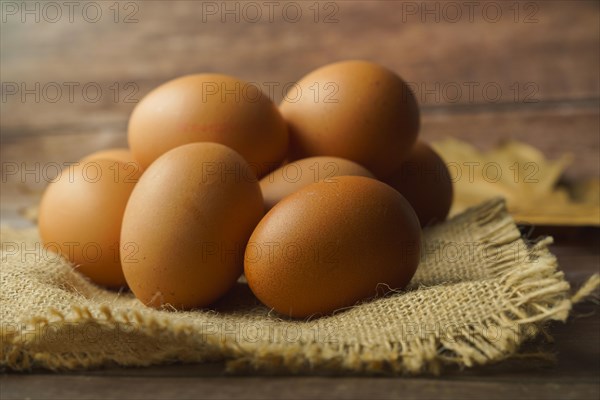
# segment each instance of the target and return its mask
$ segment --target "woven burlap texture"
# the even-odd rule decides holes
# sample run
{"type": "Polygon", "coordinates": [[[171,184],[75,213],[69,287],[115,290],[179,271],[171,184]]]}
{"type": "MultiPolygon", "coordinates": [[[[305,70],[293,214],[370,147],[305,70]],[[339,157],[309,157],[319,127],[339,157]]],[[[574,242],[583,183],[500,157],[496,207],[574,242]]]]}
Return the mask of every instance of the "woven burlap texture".
{"type": "Polygon", "coordinates": [[[523,239],[501,200],[494,200],[469,210],[442,224],[425,230],[423,258],[417,273],[407,289],[338,311],[330,316],[300,321],[283,318],[259,303],[243,282],[212,309],[183,312],[148,309],[127,292],[116,293],[99,288],[85,279],[66,262],[52,253],[44,253],[33,232],[2,230],[1,304],[2,336],[0,364],[3,369],[22,370],[36,367],[58,370],[100,367],[108,365],[143,366],[179,361],[188,362],[226,361],[229,371],[258,371],[296,373],[316,372],[405,373],[437,373],[446,365],[470,366],[498,361],[515,354],[520,344],[538,333],[541,323],[550,320],[565,320],[571,309],[570,287],[557,267],[557,261],[547,248],[550,237],[529,246],[523,239]]]}

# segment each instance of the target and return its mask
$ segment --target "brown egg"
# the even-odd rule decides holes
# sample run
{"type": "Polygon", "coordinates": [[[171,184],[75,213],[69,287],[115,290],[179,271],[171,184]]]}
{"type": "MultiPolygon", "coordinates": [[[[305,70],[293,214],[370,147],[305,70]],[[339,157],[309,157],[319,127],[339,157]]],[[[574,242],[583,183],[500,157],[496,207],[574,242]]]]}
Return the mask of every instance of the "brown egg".
{"type": "Polygon", "coordinates": [[[328,182],[334,182],[336,177],[343,176],[357,176],[374,177],[367,169],[356,163],[345,159],[334,157],[311,157],[293,162],[285,165],[272,172],[260,180],[260,183],[266,210],[270,209],[283,198],[293,193],[310,184],[324,180],[328,182]]]}
{"type": "Polygon", "coordinates": [[[429,145],[419,140],[406,160],[402,164],[400,168],[383,180],[404,195],[414,209],[420,221],[422,228],[445,220],[452,205],[453,189],[451,178],[447,166],[438,154],[429,146],[429,145]]]}
{"type": "Polygon", "coordinates": [[[114,288],[126,285],[121,267],[119,239],[122,219],[127,202],[140,173],[129,168],[127,164],[115,160],[99,159],[64,170],[55,182],[50,184],[43,195],[39,210],[39,229],[42,240],[47,249],[61,254],[73,263],[78,271],[87,276],[97,284],[114,288]]]}
{"type": "Polygon", "coordinates": [[[284,158],[287,151],[288,141],[287,127],[277,108],[268,97],[256,86],[230,76],[214,74],[198,74],[181,77],[163,84],[144,97],[134,110],[129,121],[128,134],[129,145],[136,160],[145,168],[162,154],[169,150],[184,144],[196,142],[216,142],[230,147],[242,155],[260,177],[277,167],[284,158]]]}
{"type": "Polygon", "coordinates": [[[226,146],[214,143],[192,143],[170,150],[157,159],[143,174],[128,203],[123,220],[121,240],[122,251],[121,256],[125,277],[135,296],[146,305],[158,307],[168,304],[178,309],[188,309],[207,306],[225,294],[235,283],[242,273],[244,248],[252,231],[263,215],[263,201],[258,182],[252,170],[239,154],[226,146]]]}
{"type": "Polygon", "coordinates": [[[101,150],[90,154],[82,158],[79,162],[84,163],[90,161],[94,161],[100,159],[106,159],[120,161],[126,163],[134,163],[135,161],[132,154],[129,149],[125,148],[113,148],[111,149],[101,150]]]}
{"type": "Polygon", "coordinates": [[[412,208],[402,195],[382,182],[366,177],[345,176],[337,178],[335,182],[320,182],[312,184],[285,198],[267,213],[253,232],[246,249],[244,271],[251,290],[264,304],[283,314],[293,317],[302,317],[325,314],[393,289],[403,288],[411,279],[419,263],[421,243],[419,222],[412,208]]]}
{"type": "Polygon", "coordinates": [[[103,159],[117,161],[124,163],[127,171],[130,176],[134,175],[139,176],[144,171],[139,164],[134,158],[130,150],[125,148],[114,148],[112,149],[101,150],[88,155],[79,160],[80,165],[103,159]]]}
{"type": "Polygon", "coordinates": [[[290,156],[292,160],[315,156],[333,156],[345,158],[359,163],[378,176],[384,176],[397,169],[416,141],[419,128],[419,111],[415,97],[404,81],[397,75],[384,67],[365,61],[346,61],[328,65],[311,72],[299,81],[296,87],[292,88],[280,105],[280,109],[288,124],[290,132],[290,156]]]}

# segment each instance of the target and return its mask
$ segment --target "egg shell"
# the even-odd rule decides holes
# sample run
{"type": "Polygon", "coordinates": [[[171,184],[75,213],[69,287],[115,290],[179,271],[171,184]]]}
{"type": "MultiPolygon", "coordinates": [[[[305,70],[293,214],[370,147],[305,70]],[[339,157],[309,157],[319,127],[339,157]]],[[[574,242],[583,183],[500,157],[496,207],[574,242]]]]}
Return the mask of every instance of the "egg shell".
{"type": "Polygon", "coordinates": [[[314,156],[332,156],[345,158],[359,163],[377,176],[385,176],[397,169],[416,141],[420,124],[419,109],[414,95],[406,83],[395,73],[379,65],[365,61],[354,60],[329,64],[314,71],[303,77],[281,103],[279,107],[290,129],[290,159],[294,160],[314,156]]]}
{"type": "Polygon", "coordinates": [[[157,308],[167,304],[178,309],[188,309],[208,306],[227,292],[235,283],[242,273],[244,248],[252,231],[264,213],[262,196],[258,182],[252,170],[239,154],[226,146],[214,143],[194,143],[178,147],[162,155],[145,171],[128,202],[123,221],[121,238],[123,251],[121,257],[126,280],[136,297],[145,304],[157,308]]]}
{"type": "Polygon", "coordinates": [[[129,145],[136,160],[145,168],[162,154],[169,150],[184,144],[196,142],[216,142],[230,147],[242,155],[255,171],[258,176],[262,176],[280,165],[286,154],[288,145],[288,134],[286,125],[276,106],[257,86],[230,76],[217,74],[196,74],[175,79],[160,86],[145,96],[135,108],[129,121],[128,132],[129,145]]]}
{"type": "Polygon", "coordinates": [[[125,163],[113,160],[99,159],[63,170],[57,180],[48,186],[40,202],[38,224],[40,235],[46,249],[59,253],[73,263],[77,271],[85,275],[99,285],[116,288],[125,285],[125,279],[121,268],[119,239],[123,214],[130,195],[140,175],[138,170],[125,163]]]}
{"type": "Polygon", "coordinates": [[[416,215],[407,201],[398,192],[382,182],[366,177],[344,176],[337,179],[335,183],[321,182],[312,184],[285,198],[267,213],[253,232],[246,249],[244,268],[246,278],[252,291],[264,304],[280,313],[293,317],[302,317],[323,315],[393,289],[403,288],[413,276],[419,263],[421,243],[420,228],[416,215]]]}
{"type": "Polygon", "coordinates": [[[422,141],[418,141],[406,160],[401,165],[399,169],[383,180],[397,190],[406,198],[413,207],[419,219],[421,226],[424,227],[444,221],[447,217],[453,202],[453,186],[449,171],[443,159],[426,143],[422,141]]]}
{"type": "Polygon", "coordinates": [[[328,182],[334,182],[338,176],[356,176],[375,177],[367,169],[352,161],[335,157],[311,157],[286,164],[261,179],[260,184],[265,204],[265,209],[269,210],[276,204],[285,197],[311,184],[324,180],[328,182]]]}
{"type": "Polygon", "coordinates": [[[114,160],[119,161],[126,163],[134,163],[136,162],[130,150],[126,148],[112,148],[98,151],[90,154],[80,159],[80,163],[102,159],[114,160]]]}

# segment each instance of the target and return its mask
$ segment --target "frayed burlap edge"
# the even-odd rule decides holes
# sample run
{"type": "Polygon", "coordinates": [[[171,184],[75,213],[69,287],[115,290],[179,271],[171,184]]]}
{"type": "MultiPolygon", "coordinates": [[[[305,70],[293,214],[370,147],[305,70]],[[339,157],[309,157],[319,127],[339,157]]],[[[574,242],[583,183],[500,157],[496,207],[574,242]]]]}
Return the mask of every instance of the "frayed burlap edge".
{"type": "MultiPolygon", "coordinates": [[[[120,330],[119,341],[136,341],[137,348],[130,351],[121,343],[118,354],[112,353],[110,348],[97,349],[87,343],[78,348],[76,344],[67,352],[60,353],[39,351],[44,345],[45,336],[2,331],[0,354],[0,368],[19,371],[41,368],[57,371],[94,368],[108,365],[145,366],[175,362],[195,362],[226,361],[226,372],[235,373],[251,371],[298,373],[327,372],[337,373],[398,374],[440,373],[444,366],[470,367],[499,361],[515,355],[523,342],[536,336],[540,331],[542,323],[553,320],[566,321],[573,305],[591,294],[600,284],[600,278],[596,273],[572,297],[563,273],[559,271],[556,257],[547,249],[553,238],[545,238],[529,248],[529,257],[537,262],[526,264],[512,264],[507,260],[499,260],[495,268],[496,278],[500,278],[506,295],[510,300],[510,307],[501,314],[491,316],[481,322],[485,328],[506,330],[506,334],[499,335],[499,340],[491,341],[479,331],[464,327],[451,338],[432,336],[409,342],[389,343],[377,346],[358,346],[341,348],[338,344],[322,343],[249,344],[209,337],[199,338],[187,325],[144,314],[137,311],[114,313],[104,304],[96,310],[75,307],[69,317],[54,309],[23,324],[24,330],[52,325],[52,340],[60,341],[64,336],[73,334],[72,329],[86,330],[90,327],[108,334],[120,330]],[[127,327],[134,323],[138,329],[129,333],[127,327]],[[138,354],[140,346],[145,348],[144,354],[138,354]],[[156,344],[169,342],[169,346],[160,346],[156,344]]],[[[490,247],[522,240],[514,223],[505,212],[504,202],[496,200],[475,208],[470,212],[477,212],[477,223],[490,227],[486,234],[490,247]]]]}

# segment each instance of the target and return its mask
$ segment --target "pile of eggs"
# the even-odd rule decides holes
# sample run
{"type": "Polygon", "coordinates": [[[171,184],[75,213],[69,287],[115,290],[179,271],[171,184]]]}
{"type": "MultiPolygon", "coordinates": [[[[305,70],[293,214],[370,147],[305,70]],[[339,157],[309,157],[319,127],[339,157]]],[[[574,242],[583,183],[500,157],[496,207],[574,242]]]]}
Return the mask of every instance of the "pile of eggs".
{"type": "Polygon", "coordinates": [[[421,253],[421,227],[445,220],[452,202],[452,186],[448,171],[440,157],[425,143],[417,140],[420,123],[417,101],[404,80],[388,69],[366,61],[345,61],[321,67],[302,78],[278,107],[256,86],[226,75],[204,74],[185,76],[166,83],[149,93],[134,109],[128,125],[129,149],[116,149],[90,154],[48,186],[40,204],[39,231],[46,248],[58,252],[95,283],[112,289],[127,286],[142,303],[159,309],[167,305],[182,310],[208,307],[229,292],[243,273],[251,290],[266,306],[290,317],[320,316],[407,285],[417,269],[421,253]]]}

